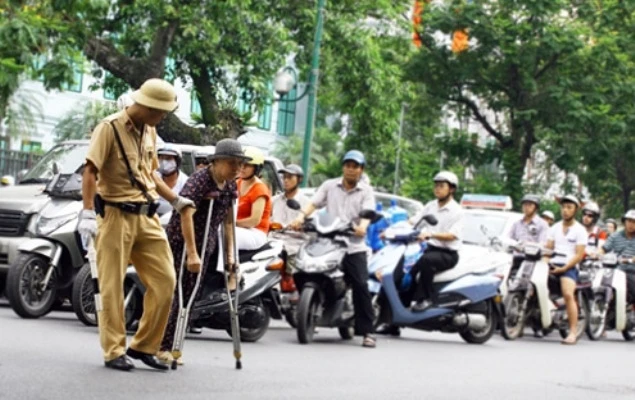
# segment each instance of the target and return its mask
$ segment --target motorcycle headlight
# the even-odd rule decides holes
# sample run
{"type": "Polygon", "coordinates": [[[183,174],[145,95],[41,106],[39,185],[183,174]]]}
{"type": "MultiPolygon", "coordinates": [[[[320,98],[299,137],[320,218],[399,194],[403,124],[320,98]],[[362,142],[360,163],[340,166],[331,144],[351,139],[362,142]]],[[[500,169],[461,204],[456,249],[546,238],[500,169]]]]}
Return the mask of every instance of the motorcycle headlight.
{"type": "Polygon", "coordinates": [[[39,217],[36,224],[36,233],[39,235],[44,236],[48,235],[67,223],[71,221],[77,217],[76,213],[58,216],[50,218],[43,217],[39,217]]]}
{"type": "Polygon", "coordinates": [[[296,259],[296,263],[295,267],[300,270],[310,273],[320,273],[329,271],[338,267],[338,262],[334,261],[328,261],[328,262],[312,260],[309,262],[305,262],[304,260],[296,259]]]}

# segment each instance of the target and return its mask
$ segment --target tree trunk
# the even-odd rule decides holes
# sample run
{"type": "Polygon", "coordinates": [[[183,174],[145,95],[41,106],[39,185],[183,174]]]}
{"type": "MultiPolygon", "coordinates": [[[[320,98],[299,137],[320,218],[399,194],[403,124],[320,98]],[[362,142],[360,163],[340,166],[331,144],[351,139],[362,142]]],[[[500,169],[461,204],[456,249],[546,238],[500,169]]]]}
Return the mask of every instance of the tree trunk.
{"type": "Polygon", "coordinates": [[[622,200],[624,212],[628,211],[630,208],[630,197],[633,190],[633,188],[628,186],[622,185],[622,200]]]}

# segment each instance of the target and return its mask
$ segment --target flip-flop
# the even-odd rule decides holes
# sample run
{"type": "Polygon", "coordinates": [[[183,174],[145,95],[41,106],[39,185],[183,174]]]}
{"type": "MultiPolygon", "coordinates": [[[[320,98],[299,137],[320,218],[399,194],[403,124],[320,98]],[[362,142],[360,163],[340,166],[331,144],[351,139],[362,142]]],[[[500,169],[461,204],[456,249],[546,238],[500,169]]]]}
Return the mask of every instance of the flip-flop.
{"type": "Polygon", "coordinates": [[[364,337],[362,345],[364,347],[371,348],[375,348],[376,346],[376,339],[372,336],[369,335],[364,337]]]}

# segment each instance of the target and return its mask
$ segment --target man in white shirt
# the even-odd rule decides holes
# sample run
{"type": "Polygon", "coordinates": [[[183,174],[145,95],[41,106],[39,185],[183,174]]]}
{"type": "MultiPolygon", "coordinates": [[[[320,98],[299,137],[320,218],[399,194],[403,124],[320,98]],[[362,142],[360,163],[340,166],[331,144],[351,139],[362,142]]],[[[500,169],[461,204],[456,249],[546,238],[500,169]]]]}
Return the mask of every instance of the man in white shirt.
{"type": "Polygon", "coordinates": [[[419,239],[427,242],[428,246],[423,255],[412,268],[411,273],[413,277],[420,276],[416,281],[414,296],[415,303],[412,307],[412,311],[423,311],[432,305],[436,295],[433,289],[433,282],[435,274],[455,267],[459,260],[458,251],[461,245],[460,239],[463,229],[463,212],[460,206],[453,197],[458,185],[458,178],[453,172],[443,171],[434,176],[434,194],[436,199],[427,204],[421,214],[426,215],[431,214],[435,216],[438,222],[435,226],[430,226],[420,234],[419,239]]]}
{"type": "Polygon", "coordinates": [[[554,256],[551,261],[551,265],[555,267],[551,270],[551,274],[559,276],[562,293],[565,301],[569,323],[569,335],[561,343],[571,345],[576,343],[576,336],[578,317],[578,307],[575,297],[575,292],[578,275],[577,265],[583,260],[588,236],[586,229],[574,218],[580,206],[579,200],[574,195],[568,195],[560,199],[562,220],[551,227],[548,234],[546,247],[565,256],[554,256]]]}
{"type": "Polygon", "coordinates": [[[283,175],[283,179],[284,193],[274,197],[272,203],[272,216],[271,221],[279,223],[286,227],[289,224],[300,215],[302,210],[309,204],[310,200],[298,190],[299,186],[302,182],[304,177],[304,173],[301,167],[295,164],[290,164],[277,172],[283,175]],[[294,199],[300,204],[301,210],[294,210],[288,207],[286,203],[290,199],[294,199]]]}

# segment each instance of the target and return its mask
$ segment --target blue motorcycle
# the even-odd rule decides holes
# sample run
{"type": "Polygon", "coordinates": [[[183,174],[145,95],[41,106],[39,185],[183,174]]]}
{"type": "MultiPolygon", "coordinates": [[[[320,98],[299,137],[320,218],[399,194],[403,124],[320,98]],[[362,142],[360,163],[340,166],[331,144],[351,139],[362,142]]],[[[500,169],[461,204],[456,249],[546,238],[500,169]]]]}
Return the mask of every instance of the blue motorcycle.
{"type": "Polygon", "coordinates": [[[498,320],[501,316],[499,287],[501,283],[501,279],[493,275],[493,271],[487,269],[476,271],[469,267],[462,267],[460,263],[454,268],[439,274],[435,278],[435,289],[438,294],[436,304],[421,312],[413,312],[403,303],[402,296],[414,279],[410,275],[409,270],[424,252],[418,239],[421,230],[415,228],[425,223],[436,226],[436,219],[433,215],[425,216],[413,227],[403,222],[388,228],[384,238],[387,245],[372,257],[369,264],[369,285],[375,310],[375,327],[383,323],[429,331],[436,331],[458,333],[467,343],[484,344],[495,332],[498,320]],[[401,281],[396,283],[394,275],[398,268],[404,268],[401,281]]]}

